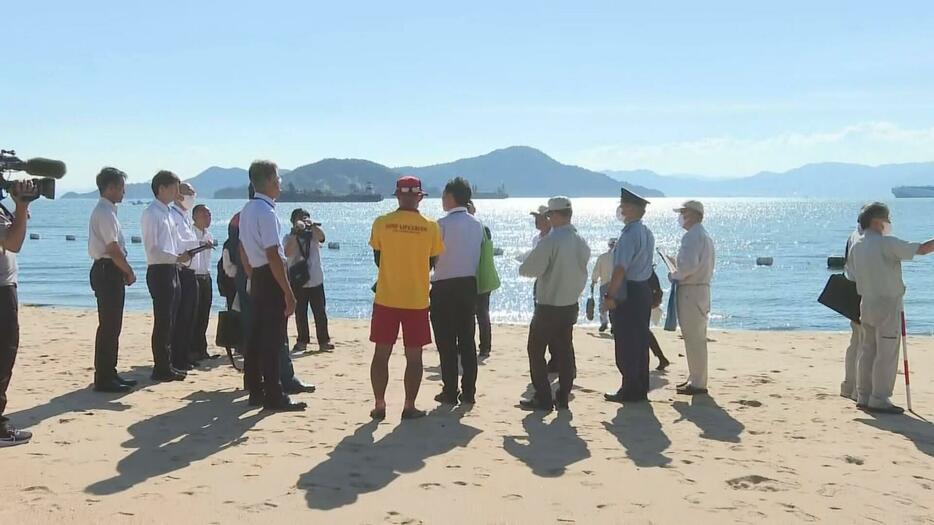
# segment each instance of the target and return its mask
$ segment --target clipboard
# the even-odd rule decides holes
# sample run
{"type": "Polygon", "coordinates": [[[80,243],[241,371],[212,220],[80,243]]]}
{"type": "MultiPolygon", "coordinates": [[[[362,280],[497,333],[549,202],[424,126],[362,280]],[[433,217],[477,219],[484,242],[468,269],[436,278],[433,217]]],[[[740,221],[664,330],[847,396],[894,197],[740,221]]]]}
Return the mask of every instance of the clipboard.
{"type": "Polygon", "coordinates": [[[214,249],[213,245],[209,244],[203,244],[198,247],[188,250],[185,253],[192,257],[197,254],[209,249],[214,249]]]}
{"type": "Polygon", "coordinates": [[[675,273],[677,270],[677,263],[675,259],[668,255],[664,254],[661,250],[657,248],[656,251],[660,257],[661,257],[667,268],[669,273],[675,273]]]}

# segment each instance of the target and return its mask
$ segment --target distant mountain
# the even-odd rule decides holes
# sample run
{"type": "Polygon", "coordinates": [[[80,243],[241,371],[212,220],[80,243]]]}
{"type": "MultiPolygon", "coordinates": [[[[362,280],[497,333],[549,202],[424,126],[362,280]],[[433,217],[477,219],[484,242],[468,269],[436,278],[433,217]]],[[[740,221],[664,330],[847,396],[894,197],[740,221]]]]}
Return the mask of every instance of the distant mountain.
{"type": "Polygon", "coordinates": [[[934,162],[924,162],[873,166],[845,163],[820,163],[810,164],[784,172],[761,172],[753,176],[731,179],[717,179],[686,175],[664,176],[648,170],[620,171],[608,171],[608,176],[658,188],[670,196],[724,197],[810,197],[821,198],[886,199],[891,198],[891,187],[903,185],[934,185],[934,162]]]}
{"type": "MultiPolygon", "coordinates": [[[[240,168],[223,168],[214,166],[205,170],[196,176],[185,180],[193,185],[197,193],[204,198],[212,198],[218,190],[241,184],[248,180],[247,170],[240,168]]],[[[143,183],[132,183],[127,185],[125,199],[129,200],[136,199],[153,199],[150,182],[143,183]]],[[[95,198],[99,195],[97,191],[83,193],[76,193],[72,192],[65,194],[62,198],[95,198]]],[[[287,170],[280,171],[288,174],[287,170]]]]}
{"type": "MultiPolygon", "coordinates": [[[[296,189],[328,191],[335,194],[346,194],[364,190],[368,184],[372,184],[376,193],[388,195],[394,191],[395,181],[400,175],[395,171],[378,163],[359,159],[336,159],[332,158],[301,166],[283,175],[283,188],[293,184],[296,189]]],[[[244,198],[247,194],[247,184],[235,187],[223,189],[214,193],[214,198],[244,198]]]]}
{"type": "Polygon", "coordinates": [[[424,167],[402,167],[394,169],[398,172],[419,177],[425,187],[434,189],[435,196],[447,181],[456,176],[461,176],[467,179],[480,190],[491,191],[503,184],[511,197],[542,197],[554,195],[565,195],[573,197],[618,197],[621,184],[647,197],[663,196],[661,192],[637,185],[615,180],[604,174],[578,167],[563,164],[534,148],[522,146],[513,146],[476,157],[463,159],[448,163],[424,167]]]}

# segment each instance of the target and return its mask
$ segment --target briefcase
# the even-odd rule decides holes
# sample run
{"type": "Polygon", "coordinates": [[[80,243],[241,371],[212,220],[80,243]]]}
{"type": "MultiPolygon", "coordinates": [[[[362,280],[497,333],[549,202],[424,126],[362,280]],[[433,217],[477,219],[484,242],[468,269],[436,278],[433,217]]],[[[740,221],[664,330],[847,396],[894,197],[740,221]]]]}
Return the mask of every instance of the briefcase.
{"type": "Polygon", "coordinates": [[[592,295],[586,302],[586,317],[588,321],[592,321],[594,319],[595,309],[595,300],[592,295]]]}
{"type": "Polygon", "coordinates": [[[839,313],[845,317],[857,323],[860,323],[860,305],[861,299],[857,291],[856,283],[848,279],[842,274],[832,274],[828,280],[818,300],[819,303],[839,313]]]}

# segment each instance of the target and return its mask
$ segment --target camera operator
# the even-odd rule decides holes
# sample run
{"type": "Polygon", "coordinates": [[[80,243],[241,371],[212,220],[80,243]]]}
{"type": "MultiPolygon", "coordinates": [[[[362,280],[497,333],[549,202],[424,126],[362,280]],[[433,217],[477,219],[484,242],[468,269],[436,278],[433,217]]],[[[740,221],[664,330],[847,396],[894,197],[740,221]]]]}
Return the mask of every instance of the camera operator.
{"type": "Polygon", "coordinates": [[[325,242],[325,235],[319,224],[312,222],[308,211],[297,207],[291,214],[292,231],[283,238],[292,289],[297,301],[295,314],[298,336],[294,351],[304,351],[310,342],[307,310],[310,306],[314,318],[317,340],[320,351],[328,351],[334,348],[330,341],[326,311],[326,304],[320,251],[321,244],[325,242]],[[304,269],[298,265],[305,265],[304,269]]]}
{"type": "Polygon", "coordinates": [[[10,194],[15,204],[15,211],[11,213],[7,208],[0,203],[0,448],[28,443],[32,436],[30,432],[14,428],[3,415],[7,402],[6,392],[11,380],[13,367],[19,344],[18,304],[17,289],[17,266],[16,255],[22,248],[25,238],[29,214],[28,209],[30,202],[39,193],[34,181],[20,181],[13,183],[10,194]]]}

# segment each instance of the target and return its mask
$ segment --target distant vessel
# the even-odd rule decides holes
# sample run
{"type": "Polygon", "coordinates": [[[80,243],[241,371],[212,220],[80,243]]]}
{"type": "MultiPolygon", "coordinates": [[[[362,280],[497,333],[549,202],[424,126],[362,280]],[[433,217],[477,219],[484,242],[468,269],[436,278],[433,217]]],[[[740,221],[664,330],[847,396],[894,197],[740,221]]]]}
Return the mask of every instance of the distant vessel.
{"type": "Polygon", "coordinates": [[[934,198],[934,186],[902,186],[898,187],[892,188],[892,192],[896,198],[934,198]]]}
{"type": "Polygon", "coordinates": [[[277,199],[278,202],[309,202],[316,203],[339,202],[379,202],[383,200],[383,195],[374,192],[372,184],[368,184],[364,192],[357,191],[342,195],[334,194],[328,191],[316,190],[296,190],[292,185],[286,190],[282,191],[280,196],[277,199]]]}
{"type": "Polygon", "coordinates": [[[500,185],[495,192],[482,192],[478,191],[476,185],[472,189],[472,198],[477,199],[506,199],[510,196],[506,193],[504,185],[500,185]]]}

